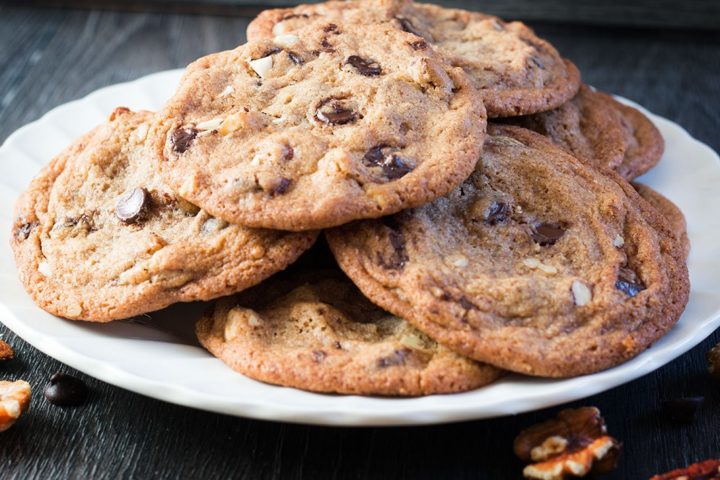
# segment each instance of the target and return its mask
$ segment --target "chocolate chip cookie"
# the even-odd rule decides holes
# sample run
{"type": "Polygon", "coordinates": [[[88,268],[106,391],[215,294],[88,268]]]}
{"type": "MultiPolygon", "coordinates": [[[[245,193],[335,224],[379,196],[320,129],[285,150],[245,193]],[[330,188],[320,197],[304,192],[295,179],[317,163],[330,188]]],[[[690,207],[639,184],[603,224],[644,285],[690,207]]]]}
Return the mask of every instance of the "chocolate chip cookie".
{"type": "Polygon", "coordinates": [[[284,272],[239,295],[220,300],[196,324],[197,335],[203,346],[233,369],[252,378],[269,383],[321,392],[374,395],[413,396],[464,391],[484,386],[500,377],[500,370],[462,357],[443,347],[401,319],[386,312],[369,302],[337,268],[330,270],[307,270],[289,275],[284,272]]]}
{"type": "Polygon", "coordinates": [[[641,196],[666,218],[684,253],[685,259],[689,256],[690,244],[687,232],[687,225],[685,217],[680,208],[667,198],[647,185],[634,182],[631,184],[641,196]]]}
{"type": "MultiPolygon", "coordinates": [[[[480,91],[489,117],[500,117],[522,115],[548,110],[558,107],[573,97],[580,86],[580,73],[573,63],[561,57],[552,45],[536,36],[534,32],[521,22],[504,22],[495,16],[403,0],[377,0],[368,2],[354,1],[343,2],[335,1],[318,4],[301,5],[291,9],[265,10],[249,25],[247,35],[250,40],[286,35],[306,26],[328,21],[340,21],[353,25],[387,23],[421,37],[449,59],[452,64],[463,67],[470,75],[474,84],[480,91]]],[[[419,40],[413,43],[418,50],[426,48],[426,43],[419,40]]]]}
{"type": "Polygon", "coordinates": [[[482,101],[462,69],[449,66],[430,47],[416,49],[417,36],[386,25],[370,25],[361,29],[328,22],[292,34],[248,43],[234,50],[207,56],[189,65],[178,91],[162,112],[153,135],[162,176],[177,193],[222,219],[242,225],[290,230],[304,230],[333,226],[360,218],[374,218],[422,204],[450,191],[470,174],[481,151],[486,122],[482,101]]]}
{"type": "Polygon", "coordinates": [[[76,142],[52,161],[33,181],[17,202],[11,241],[22,282],[35,302],[50,313],[74,320],[110,321],[162,308],[174,302],[211,299],[250,287],[288,265],[314,242],[316,233],[291,233],[252,229],[228,224],[176,195],[159,179],[146,139],[152,114],[119,108],[111,116],[108,122],[76,142]]]}
{"type": "Polygon", "coordinates": [[[503,119],[502,123],[522,126],[544,135],[576,156],[584,159],[599,167],[614,169],[627,179],[632,179],[656,165],[663,153],[664,143],[661,134],[648,118],[636,109],[618,102],[611,96],[583,85],[577,95],[569,102],[551,111],[530,115],[503,119]]]}
{"type": "Polygon", "coordinates": [[[342,269],[374,303],[404,318],[435,339],[463,355],[510,370],[533,375],[559,377],[579,375],[602,370],[634,357],[669,330],[679,317],[688,299],[688,275],[682,251],[665,219],[648,205],[627,182],[611,171],[605,176],[537,133],[513,126],[490,126],[482,157],[470,179],[450,194],[430,204],[378,220],[356,222],[327,232],[328,241],[342,269]]]}

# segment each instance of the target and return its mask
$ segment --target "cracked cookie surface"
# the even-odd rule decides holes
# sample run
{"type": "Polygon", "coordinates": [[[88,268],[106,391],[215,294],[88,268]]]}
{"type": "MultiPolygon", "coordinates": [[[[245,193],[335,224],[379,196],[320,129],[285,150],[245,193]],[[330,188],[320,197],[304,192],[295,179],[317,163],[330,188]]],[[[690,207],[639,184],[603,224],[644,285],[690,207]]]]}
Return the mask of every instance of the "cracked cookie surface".
{"type": "MultiPolygon", "coordinates": [[[[500,117],[522,115],[548,110],[558,107],[573,97],[580,86],[580,73],[572,62],[562,58],[552,45],[535,35],[533,31],[521,22],[505,22],[491,15],[401,0],[378,0],[366,2],[352,1],[344,2],[332,1],[319,4],[300,5],[294,8],[265,10],[248,26],[247,38],[253,40],[283,35],[304,27],[326,21],[341,21],[354,25],[384,23],[421,36],[448,59],[452,64],[463,68],[471,77],[475,86],[479,89],[489,117],[500,117]]],[[[415,42],[416,48],[424,48],[423,43],[415,42]]]]}
{"type": "Polygon", "coordinates": [[[532,131],[510,126],[490,126],[482,156],[472,176],[451,194],[425,206],[379,220],[356,222],[325,233],[341,268],[373,302],[405,319],[432,337],[461,354],[507,369],[533,375],[557,377],[578,375],[606,369],[638,354],[671,328],[680,315],[688,299],[688,276],[682,251],[665,219],[642,199],[627,182],[611,171],[605,176],[532,131]]]}
{"type": "Polygon", "coordinates": [[[660,159],[664,149],[664,141],[659,131],[643,113],[632,107],[619,102],[609,95],[592,89],[584,84],[577,95],[570,101],[556,109],[542,113],[505,119],[503,123],[515,125],[530,129],[550,138],[553,142],[567,150],[575,156],[582,158],[599,167],[613,169],[630,181],[655,166],[660,159]]]}
{"type": "Polygon", "coordinates": [[[313,391],[349,394],[411,396],[464,391],[481,387],[497,379],[501,374],[500,370],[463,357],[438,344],[403,320],[384,311],[367,300],[348,279],[336,268],[326,270],[308,269],[298,272],[284,272],[247,291],[218,301],[197,323],[196,330],[200,342],[213,354],[235,370],[256,380],[313,391]]]}
{"type": "Polygon", "coordinates": [[[304,230],[338,225],[357,218],[374,218],[427,202],[450,191],[470,174],[481,151],[486,123],[482,102],[463,70],[449,66],[431,48],[415,49],[412,44],[421,38],[385,25],[372,25],[359,29],[328,22],[284,36],[252,42],[232,50],[204,57],[189,66],[177,92],[166,106],[153,133],[162,176],[175,191],[219,217],[241,225],[289,230],[304,230]]]}
{"type": "Polygon", "coordinates": [[[128,317],[161,308],[175,302],[212,299],[249,287],[288,265],[315,241],[316,232],[291,233],[245,228],[224,222],[177,196],[160,180],[145,142],[152,114],[117,108],[108,121],[80,139],[49,163],[18,200],[11,241],[22,283],[39,306],[53,314],[76,320],[106,321],[128,317]]]}

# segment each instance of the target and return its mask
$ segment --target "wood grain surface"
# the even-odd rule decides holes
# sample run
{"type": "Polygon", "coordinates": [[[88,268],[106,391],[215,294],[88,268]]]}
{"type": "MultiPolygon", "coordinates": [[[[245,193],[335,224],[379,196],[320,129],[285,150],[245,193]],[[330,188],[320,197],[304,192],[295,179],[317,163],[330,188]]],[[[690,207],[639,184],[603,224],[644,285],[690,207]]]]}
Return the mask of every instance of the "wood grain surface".
{"type": "MultiPolygon", "coordinates": [[[[34,388],[31,408],[11,430],[0,434],[0,479],[133,478],[344,479],[348,478],[437,479],[520,479],[521,464],[512,456],[512,439],[519,430],[554,413],[560,407],[512,417],[431,427],[391,428],[326,428],[245,420],[177,406],[143,397],[79,374],[93,390],[89,404],[78,408],[53,407],[42,397],[42,390],[52,373],[73,371],[30,346],[0,325],[0,335],[16,349],[16,359],[0,364],[0,378],[28,380],[34,388]]],[[[21,7],[0,5],[0,142],[19,127],[59,105],[107,85],[183,65],[204,54],[232,47],[243,41],[248,19],[21,7]]],[[[626,96],[683,125],[691,134],[720,151],[720,40],[715,34],[596,28],[536,24],[537,30],[580,66],[586,81],[602,89],[626,96]]],[[[720,457],[720,386],[707,377],[704,352],[720,340],[718,333],[667,366],[643,378],[571,405],[597,405],[606,416],[610,432],[625,444],[619,469],[606,479],[644,479],[655,473],[710,457],[720,457]],[[659,411],[660,400],[703,395],[706,402],[691,424],[674,424],[659,411]]]]}

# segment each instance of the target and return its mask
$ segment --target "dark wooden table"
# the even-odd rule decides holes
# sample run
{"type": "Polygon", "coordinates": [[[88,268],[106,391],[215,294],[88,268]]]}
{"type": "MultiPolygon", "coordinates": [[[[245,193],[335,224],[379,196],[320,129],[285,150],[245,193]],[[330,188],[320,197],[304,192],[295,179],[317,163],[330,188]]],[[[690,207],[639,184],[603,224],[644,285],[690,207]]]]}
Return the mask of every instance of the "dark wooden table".
{"type": "MultiPolygon", "coordinates": [[[[12,429],[0,435],[0,478],[239,478],[254,479],[277,478],[447,478],[492,479],[520,478],[521,464],[512,457],[512,441],[518,430],[554,413],[558,408],[500,419],[427,427],[397,428],[325,428],[246,420],[176,406],[131,393],[80,374],[92,388],[91,402],[80,408],[52,407],[42,396],[42,388],[52,373],[72,370],[28,345],[1,325],[0,335],[16,348],[16,359],[0,365],[0,378],[24,378],[35,387],[31,408],[12,429]]],[[[248,18],[79,10],[39,9],[0,5],[0,142],[14,130],[56,106],[102,87],[157,71],[179,67],[207,53],[241,44],[248,18]]],[[[552,24],[535,24],[537,30],[580,66],[586,81],[602,89],[624,95],[683,125],[691,134],[720,151],[720,37],[717,33],[593,28],[552,24]]],[[[572,405],[596,405],[605,413],[611,433],[624,443],[624,454],[618,470],[607,478],[636,479],[710,457],[720,457],[720,386],[707,377],[704,352],[720,340],[718,333],[667,366],[643,378],[572,405]],[[693,423],[675,424],[658,411],[662,399],[704,395],[705,402],[693,423]]]]}

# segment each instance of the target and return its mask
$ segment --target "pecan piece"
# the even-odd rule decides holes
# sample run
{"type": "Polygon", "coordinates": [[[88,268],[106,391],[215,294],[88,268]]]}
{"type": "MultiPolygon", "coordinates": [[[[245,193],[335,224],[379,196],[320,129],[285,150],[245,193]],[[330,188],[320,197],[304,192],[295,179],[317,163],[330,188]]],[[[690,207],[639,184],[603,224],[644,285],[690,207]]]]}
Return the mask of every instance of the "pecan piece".
{"type": "Polygon", "coordinates": [[[570,476],[582,477],[590,473],[605,473],[615,468],[621,445],[607,434],[605,423],[596,407],[585,407],[577,409],[566,409],[558,413],[557,417],[524,430],[515,438],[514,447],[515,453],[522,461],[533,462],[522,471],[525,478],[547,480],[561,480],[570,476]]]}
{"type": "Polygon", "coordinates": [[[0,432],[8,430],[28,407],[31,399],[31,388],[29,384],[21,379],[17,381],[0,381],[0,432]]]}
{"type": "Polygon", "coordinates": [[[690,465],[689,467],[678,469],[662,474],[655,475],[649,480],[720,480],[720,459],[711,460],[713,459],[690,465]]]}
{"type": "Polygon", "coordinates": [[[12,348],[5,341],[1,340],[0,341],[0,360],[9,360],[13,358],[14,354],[14,352],[12,348]]]}

